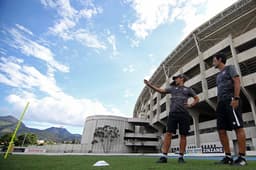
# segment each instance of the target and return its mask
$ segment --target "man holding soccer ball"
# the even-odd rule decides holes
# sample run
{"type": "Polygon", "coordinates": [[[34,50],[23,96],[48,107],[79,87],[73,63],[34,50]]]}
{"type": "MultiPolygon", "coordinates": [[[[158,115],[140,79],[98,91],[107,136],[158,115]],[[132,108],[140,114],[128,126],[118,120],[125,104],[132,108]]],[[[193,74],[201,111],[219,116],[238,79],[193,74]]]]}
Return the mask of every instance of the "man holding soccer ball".
{"type": "Polygon", "coordinates": [[[196,95],[192,88],[186,87],[185,88],[184,84],[187,79],[187,77],[183,74],[181,74],[172,78],[175,82],[175,85],[171,85],[171,86],[165,89],[156,87],[157,86],[152,85],[149,81],[145,80],[144,81],[145,84],[154,90],[160,93],[165,94],[169,93],[172,94],[171,101],[170,111],[167,124],[167,132],[165,133],[163,146],[162,149],[162,155],[158,161],[156,162],[159,163],[167,163],[167,156],[171,143],[172,135],[177,133],[176,132],[177,128],[179,128],[180,138],[180,152],[178,162],[181,163],[185,163],[183,157],[186,147],[186,137],[189,133],[190,125],[190,116],[187,110],[187,109],[192,107],[196,105],[198,103],[199,99],[196,95]],[[187,102],[189,97],[193,97],[194,99],[193,103],[189,104],[187,102]]]}

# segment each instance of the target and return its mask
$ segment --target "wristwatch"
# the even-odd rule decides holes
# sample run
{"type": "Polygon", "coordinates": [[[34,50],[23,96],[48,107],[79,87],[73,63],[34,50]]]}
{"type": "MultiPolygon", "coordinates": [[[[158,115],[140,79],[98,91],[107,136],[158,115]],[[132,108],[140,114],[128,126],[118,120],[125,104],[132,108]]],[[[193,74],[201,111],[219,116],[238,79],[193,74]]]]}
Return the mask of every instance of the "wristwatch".
{"type": "Polygon", "coordinates": [[[241,98],[239,97],[233,97],[234,100],[239,100],[241,98]]]}

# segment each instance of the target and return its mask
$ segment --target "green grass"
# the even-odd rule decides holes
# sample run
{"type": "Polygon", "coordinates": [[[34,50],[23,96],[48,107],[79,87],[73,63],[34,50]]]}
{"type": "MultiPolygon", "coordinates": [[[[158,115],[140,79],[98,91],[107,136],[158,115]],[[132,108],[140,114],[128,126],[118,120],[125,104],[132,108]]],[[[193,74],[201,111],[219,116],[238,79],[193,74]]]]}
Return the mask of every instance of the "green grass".
{"type": "Polygon", "coordinates": [[[3,170],[241,170],[256,170],[256,161],[248,161],[249,164],[245,167],[237,167],[226,165],[214,165],[214,160],[196,160],[188,159],[186,164],[179,165],[176,159],[169,159],[167,164],[157,164],[154,162],[158,159],[153,157],[133,156],[46,156],[24,155],[10,155],[5,161],[1,154],[0,163],[0,169],[3,170]],[[108,167],[94,167],[92,166],[95,162],[101,160],[107,161],[111,165],[108,167]]]}

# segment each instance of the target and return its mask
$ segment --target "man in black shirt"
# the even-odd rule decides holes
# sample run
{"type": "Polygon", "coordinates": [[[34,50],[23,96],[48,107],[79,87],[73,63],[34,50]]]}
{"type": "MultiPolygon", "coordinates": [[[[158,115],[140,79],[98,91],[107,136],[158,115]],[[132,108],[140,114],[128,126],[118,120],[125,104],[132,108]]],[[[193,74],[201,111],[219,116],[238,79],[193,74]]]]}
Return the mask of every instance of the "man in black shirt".
{"type": "Polygon", "coordinates": [[[218,102],[216,110],[217,118],[217,127],[221,144],[223,145],[225,154],[226,156],[217,164],[232,164],[236,165],[243,166],[247,164],[245,157],[246,145],[246,141],[245,132],[243,126],[243,122],[242,115],[240,109],[240,79],[238,74],[233,65],[225,66],[226,62],[226,56],[221,53],[215,55],[213,59],[213,65],[220,70],[217,76],[216,82],[217,86],[217,92],[218,102]],[[230,131],[235,130],[238,142],[239,154],[237,159],[233,163],[233,159],[231,155],[228,136],[226,130],[230,131]]]}
{"type": "Polygon", "coordinates": [[[186,136],[188,135],[190,127],[190,116],[187,110],[187,108],[191,108],[192,107],[198,103],[199,99],[196,95],[196,93],[191,88],[187,87],[184,86],[184,83],[187,79],[185,75],[181,74],[172,78],[175,82],[176,86],[171,86],[165,89],[160,88],[156,87],[149,82],[150,81],[144,80],[145,84],[154,90],[160,93],[166,94],[168,93],[172,94],[171,101],[170,111],[167,124],[167,131],[165,134],[164,139],[164,143],[162,149],[162,155],[158,161],[156,162],[161,163],[167,163],[167,156],[171,143],[172,134],[176,134],[176,131],[179,126],[180,140],[180,153],[178,161],[180,163],[185,163],[183,157],[186,147],[186,136]],[[193,103],[189,104],[188,105],[187,101],[189,97],[193,97],[194,99],[193,103]]]}

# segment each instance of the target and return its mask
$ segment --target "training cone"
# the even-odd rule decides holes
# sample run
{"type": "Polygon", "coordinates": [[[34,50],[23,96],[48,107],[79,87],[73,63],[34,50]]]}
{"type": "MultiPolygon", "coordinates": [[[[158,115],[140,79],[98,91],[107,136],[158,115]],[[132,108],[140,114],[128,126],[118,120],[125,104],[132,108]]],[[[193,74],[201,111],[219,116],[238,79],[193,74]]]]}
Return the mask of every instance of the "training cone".
{"type": "Polygon", "coordinates": [[[106,161],[102,160],[103,161],[98,161],[92,166],[98,166],[96,167],[103,166],[109,166],[109,165],[106,161]]]}

